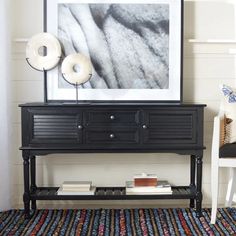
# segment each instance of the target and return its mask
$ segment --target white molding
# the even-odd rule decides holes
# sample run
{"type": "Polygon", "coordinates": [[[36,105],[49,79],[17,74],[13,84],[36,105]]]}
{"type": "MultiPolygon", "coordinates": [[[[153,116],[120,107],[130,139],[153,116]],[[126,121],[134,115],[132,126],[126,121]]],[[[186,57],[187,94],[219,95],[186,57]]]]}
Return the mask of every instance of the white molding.
{"type": "Polygon", "coordinates": [[[29,40],[29,38],[14,38],[13,41],[15,43],[27,43],[29,40]]]}
{"type": "Polygon", "coordinates": [[[229,55],[234,56],[236,53],[236,39],[201,39],[195,38],[197,39],[191,39],[187,38],[184,40],[185,44],[185,54],[190,55],[203,54],[222,55],[227,56],[225,55],[231,56],[229,55]]]}
{"type": "Polygon", "coordinates": [[[207,44],[236,44],[236,40],[220,39],[203,39],[205,40],[201,39],[187,39],[186,38],[187,42],[192,43],[207,44]]]}
{"type": "Polygon", "coordinates": [[[230,3],[235,4],[235,0],[184,0],[184,2],[210,2],[214,3],[217,2],[226,3],[230,3]]]}

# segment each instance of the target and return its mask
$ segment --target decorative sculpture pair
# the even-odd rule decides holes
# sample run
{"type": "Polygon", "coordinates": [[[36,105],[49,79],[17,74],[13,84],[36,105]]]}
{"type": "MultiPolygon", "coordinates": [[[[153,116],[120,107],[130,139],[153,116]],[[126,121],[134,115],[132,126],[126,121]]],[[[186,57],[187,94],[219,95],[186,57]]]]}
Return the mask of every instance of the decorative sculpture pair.
{"type": "MultiPolygon", "coordinates": [[[[33,68],[39,71],[45,71],[50,70],[56,67],[60,63],[62,56],[61,57],[62,51],[60,43],[57,38],[53,35],[48,33],[41,33],[32,37],[29,41],[26,48],[26,59],[29,65],[33,68]]],[[[92,74],[92,66],[91,62],[88,57],[82,54],[78,53],[76,54],[72,54],[68,56],[62,61],[61,68],[62,74],[65,80],[76,87],[76,99],[78,102],[78,86],[85,83],[91,78],[92,74]]]]}

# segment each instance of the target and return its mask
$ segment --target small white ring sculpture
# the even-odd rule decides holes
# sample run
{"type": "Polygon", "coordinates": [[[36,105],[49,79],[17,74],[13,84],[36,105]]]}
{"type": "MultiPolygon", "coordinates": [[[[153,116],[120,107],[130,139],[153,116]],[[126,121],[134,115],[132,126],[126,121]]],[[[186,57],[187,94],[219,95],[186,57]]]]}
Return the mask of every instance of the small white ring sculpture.
{"type": "Polygon", "coordinates": [[[61,69],[62,71],[63,76],[67,82],[71,83],[69,84],[77,85],[82,84],[86,82],[91,78],[92,72],[92,66],[91,62],[88,57],[78,53],[79,54],[72,54],[68,56],[63,60],[61,69]],[[80,69],[76,69],[76,66],[80,67],[78,68],[80,69]]]}
{"type": "Polygon", "coordinates": [[[35,69],[40,71],[49,70],[53,68],[59,63],[61,56],[61,47],[60,43],[57,38],[53,35],[48,33],[41,33],[32,37],[29,41],[26,47],[26,59],[29,64],[35,69]],[[40,49],[44,48],[45,46],[46,51],[46,55],[40,55],[40,49]]]}

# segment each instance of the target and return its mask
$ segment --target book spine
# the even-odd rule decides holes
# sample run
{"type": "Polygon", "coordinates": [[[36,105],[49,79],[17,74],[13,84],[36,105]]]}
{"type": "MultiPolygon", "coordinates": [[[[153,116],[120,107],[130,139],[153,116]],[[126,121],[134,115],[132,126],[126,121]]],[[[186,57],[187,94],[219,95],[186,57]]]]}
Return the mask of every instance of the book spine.
{"type": "Polygon", "coordinates": [[[135,187],[140,186],[157,186],[157,179],[155,178],[135,178],[134,181],[134,185],[135,187]]]}

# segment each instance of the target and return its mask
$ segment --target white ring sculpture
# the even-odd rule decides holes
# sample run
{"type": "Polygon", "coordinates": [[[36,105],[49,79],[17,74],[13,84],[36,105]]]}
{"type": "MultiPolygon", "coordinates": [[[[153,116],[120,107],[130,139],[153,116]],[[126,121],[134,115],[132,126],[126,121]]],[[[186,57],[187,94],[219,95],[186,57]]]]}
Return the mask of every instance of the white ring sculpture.
{"type": "Polygon", "coordinates": [[[57,38],[53,35],[48,33],[41,33],[32,37],[29,41],[26,48],[26,59],[29,64],[35,69],[40,71],[49,70],[53,68],[59,63],[61,56],[61,47],[60,43],[57,38]],[[40,55],[40,51],[44,46],[46,50],[46,55],[40,55]]]}
{"type": "Polygon", "coordinates": [[[79,54],[72,54],[68,56],[63,60],[61,69],[62,71],[62,73],[66,81],[67,81],[71,84],[76,85],[82,84],[86,82],[91,78],[92,72],[92,66],[91,62],[88,57],[78,53],[79,54]],[[76,69],[76,66],[80,67],[78,68],[80,69],[76,69]]]}

